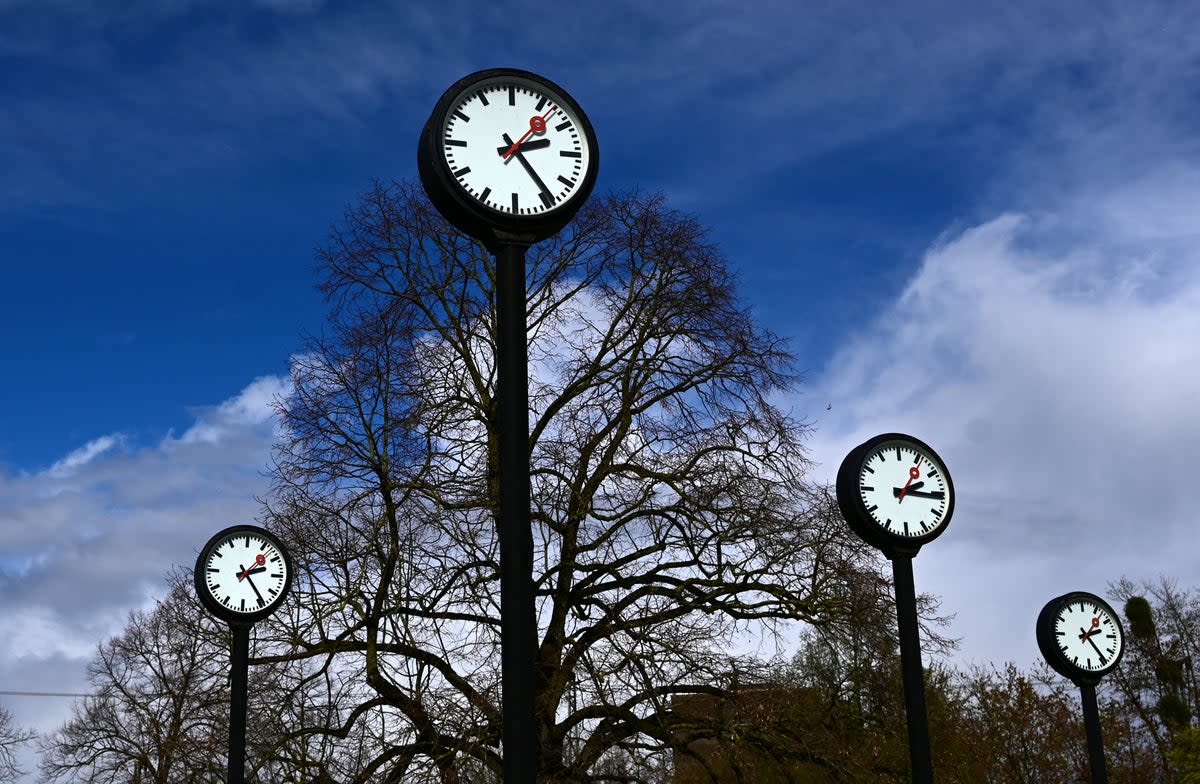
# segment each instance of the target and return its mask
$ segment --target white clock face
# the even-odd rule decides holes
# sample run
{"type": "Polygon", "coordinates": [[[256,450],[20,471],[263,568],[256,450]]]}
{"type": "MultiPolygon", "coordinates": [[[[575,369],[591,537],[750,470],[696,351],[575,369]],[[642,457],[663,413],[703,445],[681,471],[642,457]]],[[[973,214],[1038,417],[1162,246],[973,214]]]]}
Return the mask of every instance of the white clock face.
{"type": "Polygon", "coordinates": [[[863,461],[859,478],[859,491],[865,510],[879,526],[894,534],[905,537],[921,537],[933,532],[946,522],[946,513],[949,508],[951,491],[946,479],[945,467],[931,456],[906,441],[887,441],[873,448],[863,461]]]}
{"type": "Polygon", "coordinates": [[[1083,671],[1096,672],[1108,669],[1120,654],[1123,644],[1121,628],[1105,607],[1085,598],[1073,598],[1060,608],[1053,625],[1057,646],[1067,660],[1083,671]]]}
{"type": "Polygon", "coordinates": [[[574,113],[538,84],[504,77],[476,84],[449,109],[441,139],[442,151],[452,177],[473,199],[499,212],[514,215],[537,215],[547,213],[566,202],[581,186],[591,158],[587,140],[574,113]]]}
{"type": "Polygon", "coordinates": [[[203,570],[203,584],[216,602],[234,613],[252,614],[260,612],[280,601],[287,582],[287,562],[274,544],[268,539],[253,532],[238,531],[223,538],[213,546],[200,566],[203,570]]]}

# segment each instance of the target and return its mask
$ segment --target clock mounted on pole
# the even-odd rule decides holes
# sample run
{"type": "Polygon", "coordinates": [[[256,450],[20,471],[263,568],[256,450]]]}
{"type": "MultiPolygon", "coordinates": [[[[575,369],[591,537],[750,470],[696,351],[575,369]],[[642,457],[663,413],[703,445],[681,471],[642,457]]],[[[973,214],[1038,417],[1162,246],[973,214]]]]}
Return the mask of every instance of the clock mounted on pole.
{"type": "Polygon", "coordinates": [[[835,485],[838,504],[847,523],[866,542],[878,548],[892,562],[913,784],[929,784],[933,778],[912,561],[921,548],[946,531],[954,511],[955,493],[950,474],[940,456],[924,442],[906,434],[888,433],[871,438],[851,450],[840,465],[835,485]]]}
{"type": "Polygon", "coordinates": [[[498,442],[501,650],[504,780],[507,784],[535,784],[538,768],[538,724],[535,710],[536,624],[532,574],[533,544],[530,515],[527,300],[525,276],[525,249],[563,229],[591,194],[598,169],[599,153],[592,127],[582,109],[563,88],[539,75],[516,69],[491,69],[471,74],[453,84],[439,99],[423,129],[418,144],[418,173],[431,202],[452,225],[484,243],[496,258],[496,353],[498,410],[494,424],[498,442]]]}
{"type": "Polygon", "coordinates": [[[269,531],[253,525],[235,525],[222,530],[212,536],[199,553],[194,569],[194,585],[199,599],[205,608],[230,625],[232,637],[230,676],[231,698],[227,784],[241,784],[244,780],[244,771],[250,629],[253,624],[269,616],[279,608],[289,593],[293,577],[292,561],[285,546],[269,531]]]}

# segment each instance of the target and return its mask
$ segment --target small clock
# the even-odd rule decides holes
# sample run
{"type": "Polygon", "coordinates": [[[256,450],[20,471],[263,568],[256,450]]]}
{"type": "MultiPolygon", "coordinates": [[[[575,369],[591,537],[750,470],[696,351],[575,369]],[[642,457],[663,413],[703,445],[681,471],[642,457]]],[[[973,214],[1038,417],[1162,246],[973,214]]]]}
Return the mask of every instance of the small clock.
{"type": "Polygon", "coordinates": [[[235,525],[216,533],[200,551],[194,571],[194,582],[199,599],[209,611],[231,623],[250,624],[269,615],[277,609],[289,591],[293,575],[292,562],[286,549],[274,535],[262,528],[250,525],[235,525]]]}
{"type": "Polygon", "coordinates": [[[1125,637],[1119,617],[1106,602],[1094,594],[1076,591],[1059,596],[1047,603],[1038,616],[1036,627],[1037,642],[1043,657],[1053,669],[1079,685],[1087,683],[1095,684],[1118,664],[1123,653],[1125,637]]]}
{"type": "Polygon", "coordinates": [[[921,546],[941,535],[948,527],[954,508],[954,489],[949,471],[936,452],[925,443],[911,436],[897,433],[887,433],[872,438],[851,450],[844,459],[837,474],[836,492],[840,509],[851,528],[863,539],[888,554],[915,555],[921,546]]]}
{"type": "Polygon", "coordinates": [[[562,88],[539,75],[516,69],[490,69],[468,75],[451,86],[441,97],[425,125],[418,144],[418,171],[428,196],[443,215],[460,230],[487,242],[515,234],[530,242],[547,237],[562,229],[591,193],[598,169],[599,153],[594,132],[583,110],[562,88]]]}

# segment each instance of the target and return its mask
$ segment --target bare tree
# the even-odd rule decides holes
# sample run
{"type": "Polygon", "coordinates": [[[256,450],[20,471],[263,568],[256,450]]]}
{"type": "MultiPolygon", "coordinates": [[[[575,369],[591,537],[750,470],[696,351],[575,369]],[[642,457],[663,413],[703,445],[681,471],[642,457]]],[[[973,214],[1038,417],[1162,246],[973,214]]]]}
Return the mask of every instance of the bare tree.
{"type": "MultiPolygon", "coordinates": [[[[722,727],[681,717],[671,706],[681,694],[722,695],[729,683],[731,650],[764,644],[796,622],[835,625],[848,614],[838,575],[872,557],[851,541],[827,497],[805,482],[807,427],[770,402],[797,382],[784,342],[758,326],[736,297],[734,275],[696,220],[668,209],[661,197],[634,194],[595,199],[563,234],[530,249],[528,265],[534,572],[538,625],[536,727],[544,781],[648,781],[668,768],[671,751],[722,727]]],[[[329,728],[306,719],[293,735],[373,738],[377,746],[340,774],[348,781],[488,781],[501,775],[500,737],[494,268],[483,247],[446,226],[412,184],[379,185],[346,214],[319,253],[332,310],[328,331],[293,362],[293,393],[280,407],[285,433],[277,448],[267,520],[299,557],[294,610],[272,623],[276,651],[259,662],[305,661],[338,718],[329,728]]]]}
{"type": "Polygon", "coordinates": [[[76,703],[73,718],[41,741],[43,779],[47,781],[167,783],[217,781],[224,777],[224,737],[228,724],[228,642],[222,652],[220,633],[179,578],[168,596],[151,611],[134,611],[122,633],[100,645],[87,671],[93,692],[76,703]]]}
{"type": "Polygon", "coordinates": [[[21,747],[35,738],[35,733],[31,730],[16,725],[10,712],[0,705],[0,782],[16,782],[24,773],[18,763],[17,752],[21,747]]]}
{"type": "MultiPolygon", "coordinates": [[[[56,731],[40,740],[42,781],[50,782],[177,784],[224,781],[227,769],[230,698],[229,684],[231,641],[230,628],[203,609],[195,596],[190,571],[178,570],[169,578],[170,593],[150,611],[133,611],[122,633],[100,645],[88,669],[92,693],[75,704],[74,717],[56,731]]],[[[335,682],[299,663],[252,666],[248,680],[246,781],[272,783],[286,781],[331,782],[344,780],[346,768],[360,769],[366,748],[377,749],[380,738],[352,734],[346,739],[337,738],[338,706],[352,700],[330,690],[335,682]],[[318,733],[293,731],[311,725],[327,728],[318,733]]],[[[362,690],[357,685],[343,684],[342,689],[362,690]]]]}
{"type": "Polygon", "coordinates": [[[1122,726],[1116,753],[1138,772],[1138,780],[1149,782],[1170,782],[1176,779],[1171,753],[1177,736],[1190,730],[1200,712],[1200,693],[1197,689],[1194,665],[1200,646],[1200,597],[1194,589],[1180,588],[1176,582],[1161,577],[1155,582],[1144,581],[1139,586],[1124,578],[1108,587],[1123,610],[1127,643],[1119,668],[1105,678],[1102,688],[1122,726]]]}

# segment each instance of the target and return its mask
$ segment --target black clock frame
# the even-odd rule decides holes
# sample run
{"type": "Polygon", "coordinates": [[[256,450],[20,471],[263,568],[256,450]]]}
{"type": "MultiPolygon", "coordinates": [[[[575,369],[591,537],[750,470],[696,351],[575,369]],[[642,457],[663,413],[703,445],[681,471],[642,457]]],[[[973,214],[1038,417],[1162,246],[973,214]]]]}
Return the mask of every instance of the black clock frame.
{"type": "Polygon", "coordinates": [[[1118,665],[1124,653],[1126,639],[1124,628],[1117,613],[1107,602],[1097,595],[1083,591],[1072,591],[1052,599],[1043,607],[1037,618],[1036,627],[1037,644],[1043,657],[1051,668],[1078,686],[1094,686],[1118,665]],[[1086,670],[1068,659],[1058,646],[1054,626],[1058,615],[1064,607],[1079,601],[1092,602],[1105,609],[1117,627],[1122,644],[1113,660],[1101,670],[1086,670]]]}
{"type": "Polygon", "coordinates": [[[292,560],[287,550],[276,536],[265,529],[258,526],[242,524],[228,527],[214,534],[199,552],[194,570],[194,584],[198,598],[202,604],[210,613],[232,625],[251,625],[275,612],[285,599],[290,590],[294,573],[292,560]],[[286,569],[284,583],[278,595],[264,607],[253,612],[243,613],[232,610],[218,602],[208,589],[204,570],[210,553],[217,544],[239,533],[254,535],[267,540],[281,553],[286,569]]]}
{"type": "Polygon", "coordinates": [[[915,556],[922,546],[942,535],[948,527],[953,514],[956,495],[949,470],[939,454],[921,440],[907,434],[886,433],[871,438],[850,450],[839,467],[835,487],[839,507],[848,524],[864,541],[881,550],[890,558],[894,556],[915,556]],[[859,490],[862,466],[869,454],[880,444],[889,441],[906,442],[919,451],[935,459],[940,466],[949,496],[946,510],[939,525],[933,530],[923,535],[910,537],[896,534],[878,524],[867,510],[859,490]]]}
{"type": "Polygon", "coordinates": [[[491,249],[504,244],[531,244],[551,236],[562,230],[586,201],[594,187],[599,165],[599,151],[594,130],[584,111],[565,90],[550,80],[528,71],[509,68],[485,69],[468,75],[451,85],[437,102],[420,135],[417,159],[418,173],[428,196],[440,213],[459,230],[482,241],[491,249]],[[514,215],[493,209],[479,202],[463,189],[451,172],[442,150],[442,135],[448,115],[464,94],[471,92],[478,84],[505,78],[525,80],[560,98],[560,102],[574,114],[588,146],[588,164],[581,177],[579,188],[566,200],[545,213],[534,215],[514,215]]]}

